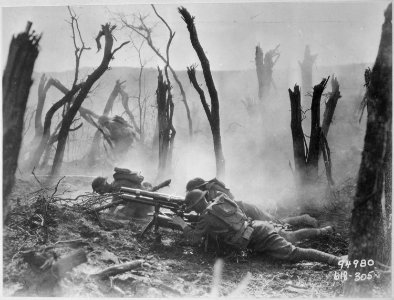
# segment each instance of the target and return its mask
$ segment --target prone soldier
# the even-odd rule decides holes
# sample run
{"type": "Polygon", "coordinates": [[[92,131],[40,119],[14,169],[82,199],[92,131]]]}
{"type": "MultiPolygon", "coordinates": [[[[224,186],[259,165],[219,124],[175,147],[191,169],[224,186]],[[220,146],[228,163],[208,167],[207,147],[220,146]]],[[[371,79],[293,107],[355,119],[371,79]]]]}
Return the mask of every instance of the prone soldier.
{"type": "MultiPolygon", "coordinates": [[[[115,167],[114,171],[116,172],[113,175],[114,180],[111,184],[107,182],[107,178],[103,177],[98,177],[93,180],[92,185],[92,190],[100,194],[111,193],[115,193],[119,192],[121,187],[126,187],[144,190],[149,190],[153,187],[150,183],[146,182],[143,183],[144,177],[136,172],[133,172],[128,169],[115,167]]],[[[137,218],[145,218],[148,214],[153,212],[153,207],[145,204],[139,203],[126,203],[123,208],[117,211],[117,214],[121,216],[137,218]]],[[[122,199],[118,195],[114,195],[112,201],[113,202],[117,201],[122,199]]],[[[112,207],[110,211],[115,212],[116,207],[112,207]]]]}
{"type": "MultiPolygon", "coordinates": [[[[195,189],[198,189],[202,191],[207,191],[206,197],[208,202],[212,201],[222,193],[224,193],[240,207],[246,215],[249,218],[253,220],[268,221],[281,224],[287,224],[291,225],[296,226],[318,227],[318,221],[314,218],[306,214],[299,216],[287,217],[279,220],[267,212],[263,211],[262,209],[255,205],[235,200],[233,195],[230,190],[226,187],[224,183],[219,180],[215,178],[211,180],[207,181],[200,177],[196,177],[188,182],[186,186],[186,191],[188,192],[195,189]]],[[[334,230],[327,227],[327,230],[331,232],[334,230]]]]}
{"type": "MultiPolygon", "coordinates": [[[[200,219],[194,228],[190,227],[181,217],[175,215],[172,219],[173,222],[181,227],[186,238],[193,244],[198,244],[207,235],[214,237],[227,245],[239,249],[247,249],[276,258],[293,262],[296,262],[304,260],[325,263],[331,265],[338,265],[340,258],[324,252],[313,249],[306,249],[297,247],[280,235],[275,229],[273,225],[266,221],[260,221],[256,220],[250,221],[241,208],[225,194],[221,194],[208,204],[207,193],[209,192],[196,189],[187,193],[185,200],[185,212],[195,211],[200,215],[200,219]]],[[[293,239],[300,238],[295,233],[293,239]]]]}

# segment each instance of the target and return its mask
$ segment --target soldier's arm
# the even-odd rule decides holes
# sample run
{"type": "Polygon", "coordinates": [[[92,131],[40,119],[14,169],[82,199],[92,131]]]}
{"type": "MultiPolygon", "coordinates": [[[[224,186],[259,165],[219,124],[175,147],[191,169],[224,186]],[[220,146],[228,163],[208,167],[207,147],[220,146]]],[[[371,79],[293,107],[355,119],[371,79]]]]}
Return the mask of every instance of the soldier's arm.
{"type": "Polygon", "coordinates": [[[199,244],[204,236],[208,229],[208,225],[202,216],[193,229],[191,226],[189,226],[182,218],[182,221],[177,218],[179,217],[174,217],[173,220],[174,221],[182,227],[184,235],[189,242],[194,245],[199,244]]]}

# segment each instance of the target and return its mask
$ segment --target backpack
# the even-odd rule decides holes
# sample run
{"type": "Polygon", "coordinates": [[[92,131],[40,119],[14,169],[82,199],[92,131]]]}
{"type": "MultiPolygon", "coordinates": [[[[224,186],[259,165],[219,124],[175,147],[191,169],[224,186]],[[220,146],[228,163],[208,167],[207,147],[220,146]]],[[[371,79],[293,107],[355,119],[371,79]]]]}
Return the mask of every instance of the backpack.
{"type": "Polygon", "coordinates": [[[214,178],[206,183],[205,190],[207,190],[209,194],[209,198],[213,200],[221,194],[219,193],[223,193],[227,195],[230,199],[234,199],[234,197],[230,191],[231,190],[227,188],[224,183],[216,178],[214,178]]]}
{"type": "Polygon", "coordinates": [[[136,172],[132,172],[131,170],[123,168],[117,168],[117,166],[114,170],[115,172],[113,175],[113,177],[115,181],[120,180],[125,180],[129,181],[134,184],[140,185],[144,179],[144,177],[136,172]]]}
{"type": "Polygon", "coordinates": [[[245,248],[249,241],[251,235],[253,231],[252,227],[248,226],[248,218],[237,204],[223,193],[219,197],[215,198],[214,202],[206,208],[206,213],[213,215],[221,221],[227,226],[227,231],[223,237],[224,242],[239,248],[245,248]]]}

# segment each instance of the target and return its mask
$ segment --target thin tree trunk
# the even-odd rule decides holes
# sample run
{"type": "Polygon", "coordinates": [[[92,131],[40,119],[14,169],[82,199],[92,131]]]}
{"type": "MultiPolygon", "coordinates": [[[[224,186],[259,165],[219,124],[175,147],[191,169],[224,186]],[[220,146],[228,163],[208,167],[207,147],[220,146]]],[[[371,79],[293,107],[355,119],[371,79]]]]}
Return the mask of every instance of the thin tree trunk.
{"type": "Polygon", "coordinates": [[[301,101],[300,89],[298,85],[294,85],[294,91],[288,90],[290,99],[291,109],[291,128],[293,144],[293,150],[295,169],[295,176],[297,185],[302,185],[305,181],[306,158],[307,154],[305,148],[306,146],[304,142],[304,135],[302,127],[301,101]]]}
{"type": "Polygon", "coordinates": [[[330,96],[327,102],[326,101],[326,105],[323,117],[322,128],[322,133],[323,133],[325,137],[327,137],[330,126],[332,122],[333,117],[338,100],[342,97],[339,90],[339,84],[337,78],[333,76],[331,79],[331,83],[332,89],[330,96]]]}
{"type": "Polygon", "coordinates": [[[328,78],[322,80],[320,84],[314,86],[314,90],[312,99],[311,112],[311,130],[309,148],[307,160],[307,174],[309,182],[313,182],[317,180],[318,174],[318,163],[320,151],[320,138],[321,134],[320,119],[320,103],[322,94],[328,81],[328,78]]]}
{"type": "MultiPolygon", "coordinates": [[[[391,2],[385,12],[385,21],[382,27],[382,33],[377,57],[371,75],[371,81],[367,88],[366,97],[368,104],[368,111],[367,126],[361,163],[359,171],[356,194],[354,200],[354,207],[352,212],[350,232],[351,238],[349,248],[349,261],[369,259],[382,263],[382,259],[387,253],[388,249],[383,248],[384,244],[382,240],[384,236],[383,232],[382,203],[383,184],[386,170],[384,161],[387,157],[388,145],[388,134],[391,117],[392,93],[392,5],[391,2]]],[[[345,284],[345,296],[352,296],[371,297],[373,280],[347,280],[345,284]]],[[[374,269],[368,265],[361,270],[360,267],[349,269],[352,276],[357,272],[368,273],[374,269]]]]}
{"type": "Polygon", "coordinates": [[[207,58],[203,49],[199,41],[197,33],[194,22],[194,19],[186,9],[181,6],[178,10],[186,24],[190,35],[190,39],[193,47],[199,58],[203,72],[204,77],[207,88],[210,96],[211,102],[211,109],[210,111],[211,119],[210,123],[213,136],[213,140],[216,163],[216,176],[219,178],[223,178],[225,174],[225,162],[223,153],[221,140],[220,125],[219,102],[218,96],[213,79],[208,58],[207,58]]]}
{"type": "Polygon", "coordinates": [[[158,119],[159,135],[159,160],[158,177],[159,179],[168,175],[171,167],[172,157],[173,143],[176,132],[173,126],[172,122],[174,107],[172,100],[172,96],[170,90],[171,88],[169,83],[164,81],[162,73],[160,69],[158,69],[158,87],[156,92],[157,96],[158,119]]]}
{"type": "Polygon", "coordinates": [[[39,52],[38,47],[40,36],[34,35],[34,32],[30,33],[32,23],[28,21],[25,31],[12,39],[9,49],[7,63],[3,75],[3,170],[3,216],[6,216],[8,212],[8,203],[7,198],[13,187],[15,178],[15,173],[17,166],[20,147],[22,140],[23,124],[26,105],[32,82],[32,74],[35,62],[39,52]]]}
{"type": "Polygon", "coordinates": [[[256,46],[255,55],[255,61],[256,69],[258,84],[258,98],[261,102],[263,99],[263,84],[264,86],[263,79],[264,61],[264,57],[263,52],[260,46],[256,46]]]}

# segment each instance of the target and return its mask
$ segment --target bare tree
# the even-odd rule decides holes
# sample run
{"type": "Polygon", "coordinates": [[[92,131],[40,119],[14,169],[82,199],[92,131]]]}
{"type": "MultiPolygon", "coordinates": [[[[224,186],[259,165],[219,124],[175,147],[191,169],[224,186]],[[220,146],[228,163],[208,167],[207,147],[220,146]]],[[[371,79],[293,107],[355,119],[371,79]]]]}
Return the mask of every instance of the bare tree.
{"type": "Polygon", "coordinates": [[[255,53],[255,60],[258,83],[258,97],[261,103],[268,95],[271,89],[271,85],[275,86],[272,76],[273,74],[273,68],[280,56],[278,49],[280,45],[278,45],[273,49],[270,50],[264,55],[260,45],[257,45],[255,53]]]}
{"type": "Polygon", "coordinates": [[[174,105],[172,100],[171,89],[169,82],[165,82],[163,78],[162,72],[158,67],[158,85],[156,93],[157,97],[158,122],[159,140],[159,162],[158,177],[159,179],[168,176],[168,173],[171,167],[172,160],[172,156],[174,140],[176,132],[172,122],[174,110],[174,105]]]}
{"type": "Polygon", "coordinates": [[[112,33],[116,26],[108,23],[102,26],[96,38],[97,48],[99,52],[101,48],[100,38],[105,37],[105,42],[104,51],[102,60],[99,66],[90,74],[82,85],[72,104],[63,119],[59,134],[57,147],[51,171],[51,175],[57,174],[60,169],[63,160],[64,152],[69,130],[74,118],[93,85],[104,73],[108,68],[110,62],[113,58],[115,53],[126,44],[130,42],[124,42],[117,49],[112,50],[114,39],[112,33]]]}
{"type": "Polygon", "coordinates": [[[131,121],[136,128],[137,132],[139,132],[140,136],[140,143],[144,144],[145,138],[145,122],[147,103],[148,98],[145,92],[144,96],[142,95],[143,89],[142,84],[143,86],[143,75],[145,66],[145,62],[143,62],[141,53],[142,47],[145,41],[144,39],[138,47],[132,39],[131,42],[138,55],[138,58],[140,66],[138,78],[136,80],[138,83],[138,90],[137,95],[133,97],[137,100],[138,105],[139,119],[139,125],[137,125],[134,117],[129,107],[128,103],[129,97],[123,89],[122,92],[122,103],[131,121]]]}
{"type": "MultiPolygon", "coordinates": [[[[384,235],[382,210],[382,199],[387,171],[387,157],[392,155],[387,152],[391,150],[391,141],[388,137],[391,130],[392,118],[391,112],[392,98],[392,4],[390,3],[384,14],[385,20],[382,26],[382,33],[377,57],[371,73],[370,82],[367,87],[366,96],[368,117],[362,159],[358,175],[357,189],[354,199],[354,207],[352,212],[350,233],[351,237],[349,249],[349,261],[368,259],[372,260],[377,264],[386,264],[391,254],[391,245],[385,244],[386,235],[384,235]]],[[[350,280],[345,283],[345,296],[351,296],[372,297],[372,280],[350,280]]],[[[368,264],[362,269],[362,273],[368,274],[375,268],[368,264]]],[[[356,272],[361,272],[360,265],[349,270],[351,275],[355,276],[356,272]]],[[[391,175],[387,180],[391,182],[391,175]]]]}
{"type": "Polygon", "coordinates": [[[195,67],[188,67],[188,75],[191,82],[196,90],[199,94],[201,101],[209,122],[213,138],[214,149],[216,161],[216,176],[219,178],[223,178],[225,174],[225,162],[222,148],[220,126],[219,101],[218,96],[210,69],[209,61],[199,41],[196,28],[195,29],[194,19],[187,10],[187,9],[181,6],[178,10],[186,24],[189,32],[192,45],[200,60],[204,77],[211,101],[211,110],[206,101],[204,93],[199,85],[195,76],[195,67]]]}
{"type": "Polygon", "coordinates": [[[304,57],[302,62],[298,61],[301,70],[302,82],[302,91],[306,92],[310,89],[312,88],[313,68],[313,66],[318,55],[317,54],[313,55],[311,54],[310,47],[309,45],[306,45],[304,52],[304,57]]]}
{"type": "MultiPolygon", "coordinates": [[[[148,45],[152,50],[165,64],[170,71],[173,77],[179,88],[186,111],[188,121],[189,131],[189,136],[192,137],[193,133],[193,126],[189,107],[184,89],[182,84],[174,69],[172,67],[170,63],[170,58],[169,53],[171,42],[175,35],[171,28],[161,15],[157,11],[154,5],[152,5],[155,15],[158,17],[168,30],[169,34],[169,38],[166,47],[166,53],[164,56],[154,44],[152,38],[152,33],[153,29],[147,26],[145,22],[146,16],[135,16],[135,20],[137,20],[138,24],[132,24],[127,21],[125,17],[121,17],[121,21],[123,25],[139,35],[146,41],[148,45]]],[[[166,74],[167,80],[168,78],[168,74],[166,74]]]]}
{"type": "Polygon", "coordinates": [[[25,31],[12,38],[8,54],[6,66],[4,70],[2,83],[3,85],[3,215],[6,216],[8,212],[8,203],[7,198],[13,187],[15,178],[14,177],[18,162],[19,152],[22,139],[23,124],[26,105],[32,82],[32,74],[35,62],[38,55],[38,44],[41,36],[30,31],[32,23],[28,21],[25,31]]]}

